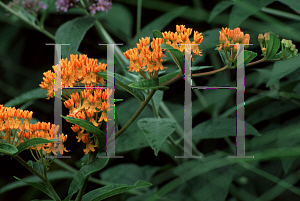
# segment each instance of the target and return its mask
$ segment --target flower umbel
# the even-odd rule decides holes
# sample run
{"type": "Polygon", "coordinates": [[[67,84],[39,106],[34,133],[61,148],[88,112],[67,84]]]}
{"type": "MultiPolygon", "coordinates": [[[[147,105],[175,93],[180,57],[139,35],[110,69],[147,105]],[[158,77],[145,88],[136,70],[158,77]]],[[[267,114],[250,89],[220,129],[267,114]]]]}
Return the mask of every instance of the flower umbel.
{"type": "Polygon", "coordinates": [[[199,31],[194,31],[194,40],[192,43],[189,38],[192,33],[192,28],[185,28],[185,25],[176,25],[176,31],[175,33],[168,31],[170,32],[166,32],[166,31],[162,33],[163,36],[166,41],[166,43],[174,48],[180,50],[184,55],[185,51],[185,45],[181,45],[184,44],[191,44],[192,46],[192,51],[194,55],[202,56],[201,53],[203,53],[199,49],[198,45],[202,43],[203,39],[202,33],[197,32],[199,31]]]}
{"type": "Polygon", "coordinates": [[[157,78],[158,76],[158,69],[162,70],[165,68],[167,68],[162,65],[163,60],[164,62],[165,60],[161,58],[166,56],[163,54],[163,50],[159,47],[163,42],[163,38],[153,38],[151,45],[152,52],[150,49],[148,45],[150,44],[150,37],[146,37],[146,38],[139,39],[139,43],[136,44],[137,48],[130,49],[123,53],[126,58],[129,59],[129,71],[133,71],[138,72],[146,79],[149,79],[145,76],[143,71],[147,72],[150,78],[157,78]]]}
{"type": "Polygon", "coordinates": [[[218,32],[220,33],[219,40],[220,44],[216,46],[219,46],[218,50],[220,50],[223,48],[225,54],[228,61],[232,62],[236,60],[237,59],[236,56],[237,49],[239,44],[244,44],[244,48],[248,48],[250,39],[250,35],[248,34],[244,34],[239,27],[238,27],[233,30],[230,30],[232,29],[226,27],[225,30],[222,26],[222,30],[218,32]]]}

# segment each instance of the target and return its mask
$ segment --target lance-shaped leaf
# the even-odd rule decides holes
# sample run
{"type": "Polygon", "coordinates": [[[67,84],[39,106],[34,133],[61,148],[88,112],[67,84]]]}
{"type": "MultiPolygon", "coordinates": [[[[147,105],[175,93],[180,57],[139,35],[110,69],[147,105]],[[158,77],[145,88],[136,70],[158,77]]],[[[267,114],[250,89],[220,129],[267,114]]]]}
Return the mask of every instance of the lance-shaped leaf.
{"type": "Polygon", "coordinates": [[[18,152],[18,149],[14,146],[10,144],[6,143],[0,143],[0,153],[3,153],[8,155],[12,155],[18,152]]]}
{"type": "Polygon", "coordinates": [[[62,116],[61,114],[61,118],[62,117],[68,121],[79,126],[83,128],[89,132],[93,134],[97,137],[99,143],[99,147],[104,147],[106,144],[106,134],[101,130],[97,128],[89,121],[81,119],[77,119],[77,118],[62,116]]]}
{"type": "Polygon", "coordinates": [[[130,93],[142,102],[144,101],[144,97],[141,91],[137,89],[129,87],[128,85],[133,82],[129,79],[123,76],[116,73],[115,72],[113,76],[113,74],[109,72],[98,72],[97,75],[107,80],[107,73],[109,77],[114,77],[115,83],[117,85],[125,90],[130,93]]]}
{"type": "Polygon", "coordinates": [[[156,38],[163,38],[163,36],[161,32],[157,30],[153,30],[153,37],[156,38]]]}
{"type": "Polygon", "coordinates": [[[22,181],[28,184],[41,191],[47,195],[54,200],[55,200],[54,198],[48,189],[44,184],[41,184],[33,182],[29,182],[18,178],[14,176],[14,178],[20,181],[22,181]]]}
{"type": "Polygon", "coordinates": [[[164,86],[159,86],[159,79],[157,78],[153,78],[151,79],[144,80],[137,82],[131,83],[129,86],[133,88],[142,89],[151,89],[162,90],[166,90],[170,87],[164,86]]]}
{"type": "MultiPolygon", "coordinates": [[[[245,50],[244,51],[244,64],[245,66],[253,60],[257,55],[257,53],[251,51],[245,50]]],[[[234,63],[234,66],[232,67],[233,69],[237,67],[237,59],[234,63]]]]}
{"type": "Polygon", "coordinates": [[[171,46],[166,44],[167,43],[164,43],[160,45],[161,49],[165,49],[170,51],[170,54],[177,65],[180,69],[183,75],[184,73],[184,56],[182,52],[177,49],[175,49],[171,46]]]}
{"type": "Polygon", "coordinates": [[[150,186],[153,184],[144,181],[138,180],[134,185],[122,184],[111,184],[94,190],[84,195],[82,201],[100,201],[112,196],[123,193],[130,190],[146,187],[150,186]]]}
{"type": "Polygon", "coordinates": [[[154,118],[142,118],[144,119],[140,119],[137,123],[139,127],[145,135],[151,147],[154,151],[156,156],[157,156],[160,147],[167,137],[173,133],[175,131],[177,124],[174,120],[167,118],[162,118],[158,119],[154,118]]]}
{"type": "Polygon", "coordinates": [[[57,139],[53,139],[49,140],[44,138],[30,138],[32,139],[28,139],[17,147],[18,151],[14,154],[16,155],[20,153],[26,149],[30,147],[35,146],[40,144],[44,144],[51,143],[59,140],[57,139]]]}
{"type": "Polygon", "coordinates": [[[79,17],[69,21],[60,26],[57,30],[55,34],[55,40],[56,44],[71,44],[69,45],[63,45],[62,50],[62,58],[70,58],[70,54],[76,54],[80,44],[87,31],[95,24],[95,17],[85,16],[83,17],[79,17]]]}
{"type": "Polygon", "coordinates": [[[268,40],[269,41],[265,40],[266,44],[266,53],[265,60],[271,59],[276,55],[278,50],[279,50],[280,46],[280,40],[273,32],[269,32],[270,39],[268,40]]]}
{"type": "Polygon", "coordinates": [[[84,182],[87,176],[100,170],[106,166],[108,162],[109,158],[97,158],[95,159],[86,165],[81,168],[76,174],[70,185],[68,192],[70,199],[71,197],[71,195],[75,194],[84,184],[84,182]]]}

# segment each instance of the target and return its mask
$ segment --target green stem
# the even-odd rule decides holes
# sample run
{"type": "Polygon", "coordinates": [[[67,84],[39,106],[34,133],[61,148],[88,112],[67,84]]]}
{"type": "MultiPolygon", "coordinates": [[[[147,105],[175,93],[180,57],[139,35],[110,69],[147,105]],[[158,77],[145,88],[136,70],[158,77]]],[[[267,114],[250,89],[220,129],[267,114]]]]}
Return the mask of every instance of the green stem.
{"type": "MultiPolygon", "coordinates": [[[[114,40],[113,40],[107,32],[99,21],[100,20],[96,20],[95,26],[100,36],[106,43],[111,44],[115,44],[114,40]]],[[[115,46],[116,57],[121,67],[124,71],[126,70],[124,66],[126,65],[128,66],[129,64],[127,59],[126,59],[118,45],[115,46]]]]}
{"type": "MultiPolygon", "coordinates": [[[[75,201],[81,201],[83,196],[88,183],[89,179],[90,176],[87,176],[84,182],[84,184],[80,190],[79,189],[79,193],[78,193],[76,198],[75,201]]],[[[96,158],[97,152],[90,152],[89,155],[88,163],[89,163],[96,158]]]]}
{"type": "Polygon", "coordinates": [[[56,201],[61,201],[61,200],[52,186],[48,179],[44,176],[29,165],[18,155],[17,156],[13,156],[14,158],[26,168],[33,174],[37,176],[43,181],[44,181],[47,187],[56,201]]]}
{"type": "Polygon", "coordinates": [[[137,37],[137,42],[138,44],[140,34],[141,24],[142,7],[142,0],[138,0],[137,7],[137,31],[136,29],[137,33],[136,35],[137,37]]]}
{"type": "MultiPolygon", "coordinates": [[[[116,139],[130,126],[139,115],[148,103],[154,94],[156,90],[154,89],[152,89],[149,94],[145,101],[144,101],[140,107],[136,112],[126,124],[126,125],[115,134],[115,140],[116,139]]],[[[107,143],[108,144],[110,144],[114,139],[112,138],[110,138],[107,143]]]]}
{"type": "Polygon", "coordinates": [[[295,14],[292,14],[288,12],[278,10],[270,8],[264,7],[260,9],[262,10],[260,11],[264,11],[263,12],[278,16],[294,20],[299,21],[300,21],[300,16],[295,14]]]}
{"type": "Polygon", "coordinates": [[[5,9],[9,11],[11,13],[18,17],[20,19],[27,24],[31,26],[37,30],[43,33],[50,38],[54,40],[55,40],[55,36],[50,33],[40,26],[37,25],[33,23],[26,18],[22,15],[18,13],[12,9],[10,8],[1,1],[0,2],[0,6],[1,6],[5,9]]]}
{"type": "Polygon", "coordinates": [[[155,117],[155,118],[159,119],[160,118],[157,112],[153,98],[151,98],[151,101],[150,99],[152,106],[153,113],[155,117]]]}

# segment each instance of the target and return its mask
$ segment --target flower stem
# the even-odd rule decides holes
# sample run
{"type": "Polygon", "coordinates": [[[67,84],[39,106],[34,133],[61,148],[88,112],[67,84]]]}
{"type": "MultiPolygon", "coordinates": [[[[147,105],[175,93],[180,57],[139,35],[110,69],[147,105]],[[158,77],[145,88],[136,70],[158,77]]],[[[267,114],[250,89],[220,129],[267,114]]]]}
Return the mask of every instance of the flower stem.
{"type": "Polygon", "coordinates": [[[127,123],[126,123],[124,127],[121,128],[123,129],[121,129],[115,134],[115,138],[110,138],[107,143],[108,144],[110,144],[113,140],[118,138],[134,121],[139,115],[148,103],[154,94],[156,90],[154,89],[152,89],[148,95],[148,96],[145,101],[144,101],[140,107],[127,123]]]}
{"type": "MultiPolygon", "coordinates": [[[[90,176],[87,176],[84,182],[84,184],[80,190],[79,189],[79,193],[78,193],[76,198],[75,201],[81,201],[83,196],[88,183],[89,179],[90,176]]],[[[95,159],[96,157],[97,152],[90,152],[89,155],[88,163],[95,159]]]]}
{"type": "Polygon", "coordinates": [[[20,163],[32,173],[37,176],[42,180],[44,181],[47,187],[56,201],[61,201],[61,200],[52,186],[48,179],[44,176],[29,165],[18,155],[16,156],[12,156],[20,163]]]}

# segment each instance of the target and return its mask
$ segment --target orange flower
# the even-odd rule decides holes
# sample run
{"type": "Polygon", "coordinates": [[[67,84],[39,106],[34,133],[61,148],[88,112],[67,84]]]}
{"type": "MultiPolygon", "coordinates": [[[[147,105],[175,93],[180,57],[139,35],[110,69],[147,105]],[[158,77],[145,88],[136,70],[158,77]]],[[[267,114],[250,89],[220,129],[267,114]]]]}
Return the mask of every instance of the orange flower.
{"type": "MultiPolygon", "coordinates": [[[[0,105],[0,133],[4,132],[4,136],[0,134],[0,139],[6,143],[10,144],[17,147],[24,142],[29,139],[34,138],[42,138],[50,140],[54,138],[54,124],[49,123],[43,122],[38,122],[35,124],[30,124],[29,121],[32,117],[33,113],[32,111],[25,110],[25,111],[18,109],[16,111],[15,107],[11,108],[12,107],[3,107],[3,105],[0,105]],[[21,118],[24,118],[24,122],[22,126],[21,122],[21,118]]],[[[50,147],[55,145],[53,141],[52,143],[42,144],[37,145],[29,148],[31,149],[42,150],[40,149],[46,150],[50,147]]],[[[67,135],[62,134],[64,143],[66,141],[67,135]]],[[[64,148],[65,152],[67,150],[64,148]]],[[[56,132],[58,132],[58,128],[56,132]]],[[[51,152],[46,153],[52,153],[51,152]]]]}
{"type": "Polygon", "coordinates": [[[248,34],[244,34],[239,27],[238,27],[233,30],[231,30],[228,28],[222,28],[222,31],[218,31],[220,32],[220,34],[219,38],[220,42],[218,50],[221,50],[223,47],[226,56],[229,61],[234,61],[237,59],[236,56],[237,48],[239,44],[244,44],[244,47],[247,48],[250,40],[250,35],[248,34]]]}
{"type": "Polygon", "coordinates": [[[94,142],[92,141],[86,144],[86,149],[84,149],[84,153],[87,154],[91,151],[93,152],[96,150],[93,148],[98,146],[99,145],[95,145],[91,144],[94,142]]]}

